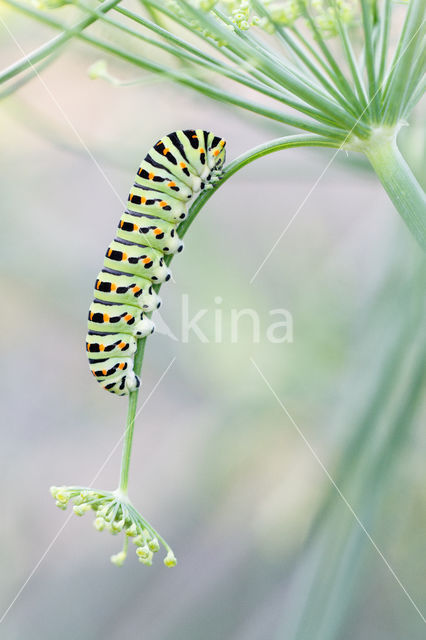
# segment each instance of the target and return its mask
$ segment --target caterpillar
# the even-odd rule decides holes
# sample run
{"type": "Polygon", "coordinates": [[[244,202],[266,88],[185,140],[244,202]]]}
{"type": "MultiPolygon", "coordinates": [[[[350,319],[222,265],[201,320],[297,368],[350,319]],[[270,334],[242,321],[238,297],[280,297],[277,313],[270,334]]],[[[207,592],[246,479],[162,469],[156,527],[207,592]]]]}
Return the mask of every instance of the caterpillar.
{"type": "Polygon", "coordinates": [[[140,381],[134,370],[134,357],[137,347],[137,340],[154,332],[154,324],[147,314],[159,307],[160,301],[153,287],[170,279],[171,274],[164,260],[164,256],[183,251],[183,242],[178,238],[177,227],[187,216],[189,203],[205,188],[211,188],[220,177],[225,158],[226,141],[210,132],[199,129],[173,131],[155,143],[140,165],[128,196],[127,207],[119,222],[116,234],[106,252],[103,267],[95,281],[94,298],[89,310],[86,349],[92,374],[105,390],[118,395],[127,395],[140,386],[140,381]]]}

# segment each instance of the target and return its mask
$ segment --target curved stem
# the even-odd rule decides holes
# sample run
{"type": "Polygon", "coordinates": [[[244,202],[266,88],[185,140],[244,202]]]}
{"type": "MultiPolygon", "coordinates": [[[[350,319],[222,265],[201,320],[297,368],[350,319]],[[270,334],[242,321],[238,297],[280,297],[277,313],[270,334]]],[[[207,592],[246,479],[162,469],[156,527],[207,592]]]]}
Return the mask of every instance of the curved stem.
{"type": "MultiPolygon", "coordinates": [[[[38,62],[55,52],[72,38],[77,36],[98,19],[97,15],[92,15],[68,28],[64,28],[62,33],[45,43],[38,48],[4,70],[0,74],[0,84],[7,81],[38,62]]],[[[98,12],[102,14],[107,12],[118,4],[122,0],[105,0],[98,8],[98,12]]],[[[47,16],[43,16],[44,22],[53,26],[54,22],[47,16]]],[[[37,17],[37,11],[33,9],[32,13],[33,17],[37,17]]]]}
{"type": "Polygon", "coordinates": [[[424,192],[399,150],[396,143],[396,135],[382,137],[375,142],[374,137],[370,144],[365,147],[364,152],[397,210],[412,233],[422,248],[426,251],[426,197],[424,192]]]}
{"type": "MultiPolygon", "coordinates": [[[[173,45],[151,38],[92,9],[83,3],[76,1],[76,6],[125,33],[153,46],[164,50],[179,60],[186,60],[230,79],[291,107],[300,112],[314,119],[336,128],[344,130],[344,127],[339,127],[335,121],[324,115],[319,111],[310,107],[299,100],[285,94],[253,79],[236,69],[219,61],[214,58],[200,55],[195,47],[191,47],[188,43],[180,49],[181,45],[175,46],[180,41],[175,37],[168,39],[173,41],[173,45]]],[[[170,33],[163,29],[161,34],[160,28],[155,25],[150,25],[149,21],[128,10],[118,8],[118,12],[141,25],[151,29],[164,36],[170,33]]]]}
{"type": "MultiPolygon", "coordinates": [[[[213,188],[203,192],[196,200],[191,207],[187,219],[180,224],[178,228],[179,237],[183,237],[204,205],[217,190],[222,185],[233,175],[248,164],[261,157],[280,150],[299,147],[330,147],[335,148],[339,146],[335,140],[311,135],[295,135],[281,138],[260,145],[243,154],[226,166],[220,181],[213,188]]],[[[122,494],[127,495],[130,460],[139,390],[137,389],[129,394],[129,402],[121,465],[119,490],[122,494]]],[[[147,338],[146,337],[138,341],[138,345],[134,360],[134,370],[136,375],[140,377],[147,338]]],[[[174,256],[170,255],[164,259],[168,266],[174,256]]],[[[157,293],[161,285],[157,285],[155,289],[157,293]]]]}
{"type": "MultiPolygon", "coordinates": [[[[138,56],[89,34],[84,31],[74,34],[80,39],[85,42],[138,67],[156,74],[164,78],[168,78],[182,85],[195,90],[210,98],[248,110],[286,125],[295,127],[325,137],[332,136],[343,142],[346,132],[341,129],[317,122],[313,120],[293,116],[284,111],[277,110],[238,95],[233,92],[226,91],[202,81],[191,75],[178,70],[138,56]]],[[[62,30],[66,30],[63,24],[50,18],[17,0],[4,0],[5,3],[32,17],[41,22],[62,30]]],[[[351,122],[353,132],[358,129],[351,122]]],[[[108,2],[117,2],[120,0],[108,0],[108,2]]],[[[365,135],[362,133],[358,132],[359,135],[365,135]]]]}

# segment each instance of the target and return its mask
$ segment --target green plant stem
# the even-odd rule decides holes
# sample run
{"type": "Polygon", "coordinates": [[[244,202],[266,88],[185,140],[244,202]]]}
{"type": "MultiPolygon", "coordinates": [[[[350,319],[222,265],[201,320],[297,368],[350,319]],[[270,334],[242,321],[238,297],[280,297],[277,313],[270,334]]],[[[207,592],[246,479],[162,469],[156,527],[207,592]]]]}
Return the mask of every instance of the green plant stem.
{"type": "Polygon", "coordinates": [[[32,64],[31,68],[21,73],[17,79],[13,83],[9,82],[6,86],[0,93],[0,101],[8,97],[20,89],[36,77],[46,68],[55,61],[59,54],[57,49],[51,53],[43,60],[40,63],[32,64]]]}
{"type": "Polygon", "coordinates": [[[402,102],[404,94],[404,86],[413,66],[424,31],[425,25],[424,19],[425,9],[425,4],[424,0],[411,0],[408,6],[407,12],[403,28],[389,73],[383,94],[384,114],[382,120],[390,125],[395,124],[398,120],[399,113],[404,110],[405,105],[402,102]]]}
{"type": "Polygon", "coordinates": [[[379,116],[379,109],[378,105],[379,97],[379,92],[376,83],[374,63],[375,62],[374,47],[373,42],[371,12],[371,3],[367,0],[361,0],[362,18],[364,32],[365,52],[366,65],[369,91],[369,102],[367,106],[371,111],[374,121],[377,121],[379,116]]]}
{"type": "MultiPolygon", "coordinates": [[[[134,426],[138,399],[138,390],[137,390],[129,394],[129,400],[127,420],[123,443],[122,458],[120,474],[120,480],[119,489],[121,494],[127,495],[128,481],[132,446],[134,430],[134,426]]],[[[142,365],[146,342],[146,338],[139,341],[138,348],[134,360],[134,368],[140,372],[142,365]]]]}
{"type": "MultiPolygon", "coordinates": [[[[335,122],[318,111],[295,99],[286,97],[281,91],[277,91],[257,81],[253,80],[246,75],[241,73],[236,69],[224,64],[217,60],[203,55],[200,56],[196,48],[189,45],[183,47],[177,38],[173,38],[174,44],[178,43],[178,47],[167,44],[144,35],[98,12],[83,4],[78,2],[78,7],[96,16],[101,20],[138,39],[166,51],[178,59],[188,61],[217,73],[291,107],[312,118],[331,126],[336,126],[335,122]]],[[[118,8],[118,12],[132,20],[155,31],[164,37],[169,33],[134,13],[125,9],[118,8]]]]}
{"type": "MultiPolygon", "coordinates": [[[[421,89],[425,78],[426,58],[426,38],[425,38],[424,45],[420,50],[416,59],[412,66],[410,78],[407,81],[404,87],[403,94],[401,97],[401,104],[398,119],[404,118],[411,110],[413,106],[413,97],[415,98],[418,90],[421,89]]],[[[423,96],[424,91],[422,91],[423,96]]]]}
{"type": "MultiPolygon", "coordinates": [[[[328,80],[321,71],[318,65],[308,57],[298,45],[296,41],[292,36],[289,29],[285,28],[275,22],[272,17],[266,6],[262,4],[259,0],[253,0],[253,5],[259,13],[268,19],[274,26],[277,34],[300,61],[323,86],[329,94],[337,100],[345,110],[350,112],[356,117],[358,116],[357,109],[350,103],[347,100],[328,80]]],[[[329,76],[333,74],[328,67],[309,44],[303,36],[293,26],[293,32],[297,31],[297,35],[317,63],[325,69],[329,76]]]]}
{"type": "MultiPolygon", "coordinates": [[[[279,61],[272,59],[268,52],[262,49],[257,41],[246,32],[235,28],[226,15],[215,9],[215,13],[229,29],[221,25],[215,17],[198,11],[185,0],[179,0],[187,12],[204,28],[215,34],[230,46],[236,41],[236,51],[244,51],[248,57],[255,56],[259,61],[259,66],[295,95],[314,107],[333,118],[350,129],[354,128],[361,137],[368,137],[369,131],[362,122],[356,120],[335,102],[331,100],[317,88],[313,89],[304,77],[298,77],[279,61]],[[229,30],[232,26],[233,31],[229,30]]],[[[344,76],[340,71],[341,79],[339,86],[345,85],[344,76]]]]}
{"type": "Polygon", "coordinates": [[[339,8],[337,7],[336,0],[334,0],[334,5],[338,31],[340,36],[341,42],[357,92],[359,101],[362,111],[361,115],[364,115],[368,102],[366,93],[363,82],[362,76],[359,72],[356,62],[355,54],[348,34],[346,25],[341,20],[339,8]]]}
{"type": "Polygon", "coordinates": [[[376,141],[373,137],[369,145],[364,149],[365,153],[377,175],[397,210],[422,248],[426,251],[426,195],[397,147],[395,134],[389,136],[381,136],[376,141]]]}
{"type": "MultiPolygon", "coordinates": [[[[183,238],[203,206],[217,190],[221,186],[233,175],[248,164],[261,157],[281,150],[300,147],[334,147],[338,146],[335,140],[305,135],[296,135],[277,139],[258,146],[243,154],[226,166],[221,179],[213,188],[203,192],[194,202],[190,209],[187,219],[178,226],[178,235],[183,238]]],[[[128,480],[135,419],[139,392],[139,388],[129,394],[129,401],[121,464],[119,490],[123,495],[127,495],[128,480]]],[[[138,341],[138,345],[134,360],[134,371],[136,375],[140,376],[143,362],[147,337],[138,341]]],[[[169,255],[164,259],[168,266],[174,256],[169,255]]],[[[157,285],[155,289],[157,293],[162,285],[157,285]]]]}
{"type": "MultiPolygon", "coordinates": [[[[79,39],[138,67],[172,80],[180,84],[191,88],[213,99],[242,108],[284,124],[327,137],[332,137],[341,142],[345,139],[345,132],[340,129],[298,117],[270,108],[266,107],[259,103],[240,97],[235,94],[210,85],[178,70],[165,67],[158,63],[137,56],[117,47],[94,36],[89,35],[85,32],[75,33],[79,39]]],[[[4,0],[5,3],[34,18],[54,28],[66,29],[61,23],[48,17],[34,9],[16,0],[4,0]]]]}
{"type": "Polygon", "coordinates": [[[336,85],[347,98],[349,102],[357,104],[356,97],[349,83],[344,75],[331,51],[327,45],[321,33],[311,15],[304,2],[299,2],[302,13],[310,26],[314,35],[314,39],[328,63],[331,69],[332,77],[336,85]]]}
{"type": "MultiPolygon", "coordinates": [[[[68,28],[62,27],[64,31],[38,48],[34,51],[10,66],[0,73],[0,84],[10,79],[55,52],[72,38],[83,31],[97,20],[97,16],[90,16],[68,28]]],[[[118,4],[122,0],[107,0],[98,6],[98,12],[105,13],[118,4]]],[[[17,8],[22,8],[12,3],[6,3],[17,8]]],[[[36,9],[29,14],[35,17],[36,9]]],[[[49,23],[46,18],[45,22],[49,23]]]]}
{"type": "Polygon", "coordinates": [[[380,52],[379,61],[379,66],[377,76],[377,83],[380,88],[382,86],[386,65],[386,61],[388,48],[391,19],[392,0],[384,0],[384,5],[382,13],[381,28],[379,47],[380,52]]]}
{"type": "MultiPolygon", "coordinates": [[[[311,45],[300,31],[299,31],[294,24],[291,28],[292,31],[317,62],[323,67],[330,77],[332,73],[328,66],[311,45]]],[[[355,106],[352,104],[348,103],[347,98],[343,97],[333,86],[327,83],[326,88],[329,87],[328,90],[345,108],[349,108],[352,113],[357,117],[360,110],[363,106],[361,102],[355,106]]]]}

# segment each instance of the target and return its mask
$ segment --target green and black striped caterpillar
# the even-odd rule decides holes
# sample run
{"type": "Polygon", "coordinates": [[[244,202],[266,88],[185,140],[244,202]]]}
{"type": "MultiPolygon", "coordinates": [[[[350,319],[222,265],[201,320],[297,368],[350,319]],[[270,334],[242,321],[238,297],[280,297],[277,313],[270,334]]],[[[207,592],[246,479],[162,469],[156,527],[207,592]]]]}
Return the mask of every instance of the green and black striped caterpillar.
{"type": "Polygon", "coordinates": [[[175,131],[160,139],[150,150],[141,164],[128,197],[127,208],[119,222],[117,235],[107,249],[103,268],[96,279],[94,297],[89,312],[86,348],[92,373],[106,390],[119,395],[127,395],[139,386],[140,382],[133,369],[133,361],[138,339],[153,333],[154,324],[145,314],[159,307],[159,299],[153,289],[153,284],[159,284],[169,279],[171,275],[163,257],[183,250],[183,244],[176,231],[177,225],[187,217],[187,207],[202,190],[209,187],[219,178],[225,159],[225,141],[212,133],[198,129],[175,131]]]}

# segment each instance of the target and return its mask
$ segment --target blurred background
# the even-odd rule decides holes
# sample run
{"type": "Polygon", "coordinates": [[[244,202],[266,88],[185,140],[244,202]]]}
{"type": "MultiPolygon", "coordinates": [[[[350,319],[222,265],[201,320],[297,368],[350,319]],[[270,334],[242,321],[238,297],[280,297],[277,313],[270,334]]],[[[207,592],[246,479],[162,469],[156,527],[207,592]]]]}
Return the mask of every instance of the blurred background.
{"type": "MultiPolygon", "coordinates": [[[[165,82],[119,87],[88,79],[87,68],[98,59],[96,52],[74,42],[42,75],[2,101],[0,118],[2,223],[2,432],[0,454],[2,485],[0,617],[29,576],[37,568],[0,626],[0,636],[8,640],[34,638],[46,640],[144,638],[148,640],[339,640],[424,638],[426,602],[426,505],[424,357],[425,260],[374,175],[358,159],[339,153],[251,285],[251,278],[331,158],[332,151],[291,149],[262,159],[240,171],[210,199],[186,237],[184,253],[172,263],[175,282],[162,288],[162,318],[178,338],[181,333],[182,295],[188,294],[190,315],[209,309],[199,325],[210,341],[202,344],[193,333],[188,344],[155,334],[147,343],[141,403],[150,393],[173,358],[177,359],[137,418],[130,478],[130,499],[172,546],[179,560],[176,569],[166,569],[158,556],[150,569],[139,564],[133,552],[120,570],[109,563],[109,556],[121,548],[121,539],[94,530],[91,517],[72,517],[57,537],[68,515],[56,509],[47,488],[52,484],[88,484],[102,467],[95,487],[112,490],[118,482],[121,448],[104,464],[124,430],[127,402],[102,391],[89,374],[84,347],[87,313],[95,278],[123,208],[112,188],[124,199],[140,160],[158,137],[177,128],[199,127],[214,131],[228,140],[228,159],[288,131],[165,82]],[[293,318],[293,342],[272,345],[266,337],[270,309],[285,308],[293,318]],[[253,343],[251,322],[241,320],[238,343],[231,343],[230,312],[245,308],[255,309],[261,321],[260,343],[253,343]],[[214,313],[223,310],[223,341],[214,341],[214,313]],[[373,540],[374,545],[331,483],[329,473],[373,540]],[[419,615],[392,570],[423,614],[419,615]]],[[[43,42],[51,33],[2,8],[2,16],[27,52],[43,42]]],[[[424,153],[420,109],[401,136],[406,158],[420,174],[424,153]]],[[[4,30],[0,43],[2,67],[23,55],[4,30]]],[[[115,62],[111,70],[122,79],[137,77],[115,62]]]]}

